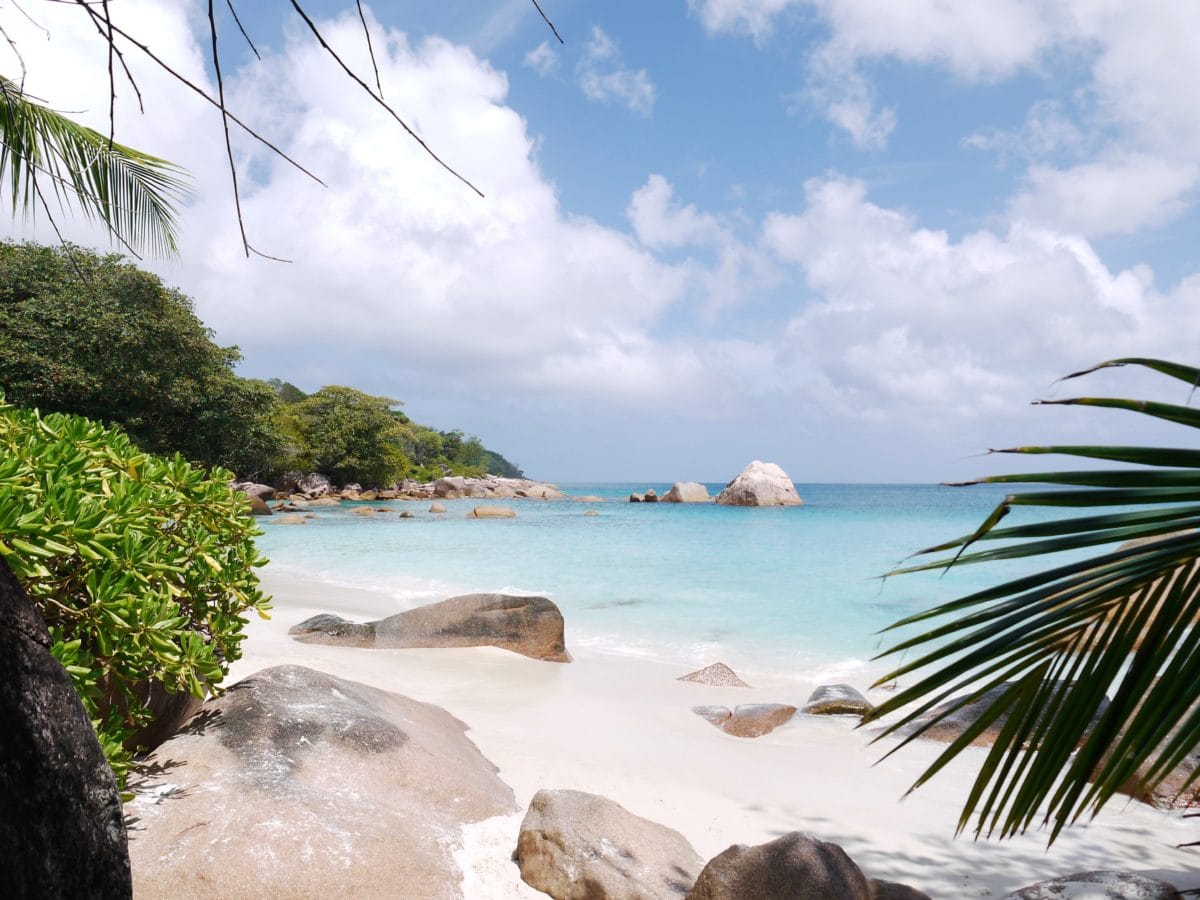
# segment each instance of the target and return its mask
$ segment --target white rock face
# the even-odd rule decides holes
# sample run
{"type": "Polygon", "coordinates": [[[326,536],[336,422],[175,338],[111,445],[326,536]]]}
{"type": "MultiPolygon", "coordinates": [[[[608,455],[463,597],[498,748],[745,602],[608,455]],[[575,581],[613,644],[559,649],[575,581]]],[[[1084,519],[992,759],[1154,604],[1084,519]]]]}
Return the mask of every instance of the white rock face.
{"type": "Polygon", "coordinates": [[[665,495],[661,498],[661,502],[668,503],[688,503],[707,502],[711,500],[704,485],[692,482],[676,482],[665,495]]]}
{"type": "Polygon", "coordinates": [[[716,503],[722,505],[753,506],[786,506],[799,505],[803,503],[789,477],[778,465],[754,460],[716,497],[716,503]]]}

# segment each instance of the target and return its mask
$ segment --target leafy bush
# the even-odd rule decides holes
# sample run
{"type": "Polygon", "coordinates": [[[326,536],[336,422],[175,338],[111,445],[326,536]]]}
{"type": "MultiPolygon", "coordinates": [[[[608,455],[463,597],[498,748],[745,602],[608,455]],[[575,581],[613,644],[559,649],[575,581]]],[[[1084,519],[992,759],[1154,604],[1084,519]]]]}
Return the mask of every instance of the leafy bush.
{"type": "Polygon", "coordinates": [[[207,475],[177,456],[167,459],[140,452],[124,434],[81,417],[17,409],[0,399],[0,552],[45,619],[52,637],[52,651],[69,673],[121,782],[131,757],[124,744],[150,717],[134,688],[149,681],[160,681],[169,692],[187,691],[198,697],[217,686],[239,656],[247,610],[265,616],[269,603],[260,590],[253,567],[264,564],[252,540],[257,532],[244,497],[228,488],[229,473],[217,468],[207,475]]]}
{"type": "Polygon", "coordinates": [[[195,314],[191,299],[116,255],[102,256],[79,247],[48,247],[0,242],[0,389],[11,403],[48,412],[74,413],[122,427],[139,447],[154,453],[181,453],[191,461],[233,469],[248,477],[264,470],[281,450],[283,439],[273,425],[276,391],[268,384],[238,377],[232,369],[241,356],[235,347],[222,348],[195,314]]]}

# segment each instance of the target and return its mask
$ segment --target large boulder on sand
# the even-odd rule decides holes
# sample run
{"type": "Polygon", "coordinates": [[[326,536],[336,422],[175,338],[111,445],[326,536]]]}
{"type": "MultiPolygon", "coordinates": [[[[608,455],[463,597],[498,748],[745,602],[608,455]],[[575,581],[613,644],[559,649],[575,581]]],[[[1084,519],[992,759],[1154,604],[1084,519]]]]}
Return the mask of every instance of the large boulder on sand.
{"type": "Polygon", "coordinates": [[[541,790],[534,796],[520,828],[516,856],[524,882],[558,900],[633,900],[637,898],[682,898],[687,895],[704,863],[681,833],[635,815],[607,798],[572,790],[541,790]]]}
{"type": "Polygon", "coordinates": [[[293,627],[289,632],[297,641],[380,649],[494,646],[541,660],[569,663],[570,657],[565,649],[563,616],[548,598],[491,594],[469,594],[409,610],[375,622],[356,624],[328,614],[313,617],[293,627]]]}
{"type": "Polygon", "coordinates": [[[797,710],[795,706],[784,704],[746,704],[738,706],[732,711],[722,706],[693,706],[692,711],[725,732],[738,737],[750,738],[759,737],[769,733],[792,719],[797,710]]]}
{"type": "Polygon", "coordinates": [[[256,497],[264,501],[274,500],[276,493],[276,489],[268,485],[249,482],[242,482],[240,483],[233,483],[230,485],[232,489],[237,490],[252,498],[256,497]]]}
{"type": "Polygon", "coordinates": [[[266,502],[262,499],[255,496],[248,497],[250,514],[254,516],[269,516],[274,514],[266,502]]]}
{"type": "Polygon", "coordinates": [[[871,711],[874,707],[859,691],[850,685],[840,684],[822,685],[815,689],[801,709],[802,713],[810,715],[852,715],[861,717],[871,711]]]}
{"type": "Polygon", "coordinates": [[[65,670],[50,652],[51,640],[43,620],[6,564],[0,559],[0,819],[0,881],[5,896],[16,898],[129,898],[131,890],[130,867],[126,846],[126,828],[115,780],[83,706],[65,670]]]}
{"type": "MultiPolygon", "coordinates": [[[[977,697],[971,699],[954,712],[950,712],[942,721],[930,726],[921,734],[921,738],[947,743],[953,742],[978,720],[984,711],[1002,695],[1013,683],[1005,682],[977,697]]],[[[946,701],[897,731],[899,736],[908,736],[915,733],[942,714],[951,710],[969,696],[962,695],[946,701]]],[[[1009,719],[1010,713],[1006,711],[989,724],[972,742],[972,746],[989,747],[994,744],[1002,729],[1009,719]]],[[[1096,725],[1108,706],[1108,701],[1104,700],[1089,724],[1087,733],[1096,725]]]]}
{"type": "Polygon", "coordinates": [[[199,717],[150,757],[150,774],[134,785],[137,796],[128,809],[137,822],[131,834],[130,849],[137,894],[147,897],[324,897],[329,896],[458,898],[462,876],[453,854],[463,825],[515,811],[513,791],[498,778],[495,768],[465,736],[466,726],[441,708],[302,667],[281,665],[246,678],[206,705],[199,717]]]}
{"type": "Polygon", "coordinates": [[[750,506],[786,506],[799,505],[803,503],[789,477],[778,465],[754,460],[717,495],[715,502],[721,505],[750,506]]]}
{"type": "Polygon", "coordinates": [[[1002,900],[1174,900],[1180,896],[1174,887],[1169,883],[1130,872],[1105,870],[1080,873],[1037,883],[1006,895],[1002,900]]]}
{"type": "Polygon", "coordinates": [[[461,476],[447,476],[436,481],[433,487],[433,492],[436,496],[446,498],[456,498],[464,496],[466,485],[466,479],[461,476]]]}
{"type": "Polygon", "coordinates": [[[703,484],[691,482],[676,482],[660,500],[665,503],[693,503],[708,502],[712,500],[703,484]]]}
{"type": "Polygon", "coordinates": [[[756,846],[736,845],[729,847],[706,864],[687,900],[745,900],[749,898],[788,898],[792,900],[871,900],[871,890],[867,878],[841,847],[800,832],[793,832],[768,843],[756,846]]]}

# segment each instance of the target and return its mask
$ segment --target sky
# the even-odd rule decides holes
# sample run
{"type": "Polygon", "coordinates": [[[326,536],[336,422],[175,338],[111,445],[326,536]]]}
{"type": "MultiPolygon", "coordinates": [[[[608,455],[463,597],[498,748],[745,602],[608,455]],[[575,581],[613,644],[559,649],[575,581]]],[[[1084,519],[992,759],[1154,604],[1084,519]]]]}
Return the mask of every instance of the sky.
{"type": "MultiPolygon", "coordinates": [[[[384,98],[408,126],[485,195],[480,197],[440,166],[324,52],[286,1],[235,4],[262,60],[254,58],[221,4],[215,4],[228,106],[326,183],[321,186],[242,134],[233,141],[249,242],[286,263],[243,255],[218,113],[129,46],[125,55],[143,97],[117,81],[116,139],[184,165],[195,193],[182,211],[179,258],[143,262],[189,296],[220,344],[240,347],[244,376],[282,378],[308,390],[339,383],[401,400],[417,422],[474,433],[534,476],[556,481],[727,481],[753,458],[780,463],[795,481],[934,482],[1027,467],[982,451],[1023,443],[1178,443],[1186,438],[1128,413],[1030,405],[1032,400],[1101,393],[1187,402],[1187,385],[1122,369],[1059,385],[1060,376],[1116,356],[1154,356],[1194,363],[1200,340],[1200,8],[1193,0],[988,0],[654,0],[540,0],[566,42],[559,43],[528,0],[364,2],[384,98]]],[[[53,107],[108,131],[108,59],[92,24],[72,5],[30,0],[0,7],[0,23],[12,41],[3,70],[53,107]]],[[[191,1],[113,0],[114,19],[178,70],[214,90],[205,4],[191,1]]],[[[303,1],[329,43],[369,85],[375,80],[359,15],[351,0],[303,1]]],[[[112,245],[98,228],[60,212],[56,219],[69,239],[104,250],[112,245]]],[[[44,217],[5,225],[9,238],[54,241],[44,217]]]]}

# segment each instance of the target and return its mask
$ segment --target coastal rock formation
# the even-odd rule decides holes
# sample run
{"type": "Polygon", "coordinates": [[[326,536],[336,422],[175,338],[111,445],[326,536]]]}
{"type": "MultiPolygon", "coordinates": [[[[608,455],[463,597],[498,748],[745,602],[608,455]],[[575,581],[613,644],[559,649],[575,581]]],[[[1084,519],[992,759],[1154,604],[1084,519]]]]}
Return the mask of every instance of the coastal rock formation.
{"type": "Polygon", "coordinates": [[[1002,900],[1066,900],[1072,898],[1091,900],[1177,900],[1180,896],[1176,889],[1167,882],[1130,872],[1103,870],[1075,874],[1037,883],[1006,895],[1002,900]]]}
{"type": "Polygon", "coordinates": [[[377,511],[370,507],[359,507],[354,510],[354,515],[362,517],[374,517],[377,515],[377,511]]]}
{"type": "Polygon", "coordinates": [[[700,874],[687,900],[744,900],[748,898],[788,898],[792,900],[871,900],[871,889],[866,877],[840,846],[819,840],[802,832],[792,832],[771,842],[755,846],[733,845],[709,861],[700,874]]]}
{"type": "Polygon", "coordinates": [[[648,489],[642,496],[642,502],[647,503],[655,503],[660,502],[655,489],[648,489]]]}
{"type": "Polygon", "coordinates": [[[470,518],[482,519],[485,518],[516,518],[516,512],[509,507],[497,506],[482,506],[473,508],[470,518]]]}
{"type": "Polygon", "coordinates": [[[676,680],[715,686],[724,686],[748,688],[752,687],[745,682],[728,666],[722,662],[718,662],[678,678],[676,680]]]}
{"type": "Polygon", "coordinates": [[[858,690],[851,686],[843,684],[820,685],[809,697],[801,712],[810,715],[852,715],[861,717],[871,711],[874,707],[858,690]]]}
{"type": "Polygon", "coordinates": [[[635,815],[607,798],[572,790],[541,790],[534,796],[520,828],[516,856],[524,882],[558,900],[622,900],[645,897],[664,898],[686,897],[704,863],[682,834],[667,827],[635,815]]]}
{"type": "Polygon", "coordinates": [[[575,502],[594,503],[600,503],[605,502],[603,497],[592,495],[584,495],[572,498],[575,502]]]}
{"type": "Polygon", "coordinates": [[[289,632],[297,641],[379,649],[493,646],[544,661],[569,662],[570,657],[565,648],[563,616],[548,598],[491,594],[469,594],[409,610],[375,622],[356,624],[328,614],[313,617],[293,627],[289,632]]]}
{"type": "Polygon", "coordinates": [[[274,521],[274,524],[281,525],[299,525],[304,524],[308,521],[309,517],[298,513],[288,513],[277,517],[274,521]]]}
{"type": "Polygon", "coordinates": [[[250,482],[230,483],[230,487],[245,494],[249,497],[267,501],[275,499],[276,491],[272,486],[250,482]]]}
{"type": "MultiPolygon", "coordinates": [[[[930,727],[921,734],[922,738],[945,743],[952,742],[977,721],[985,709],[998,699],[1012,685],[1006,681],[951,713],[942,721],[930,727]]],[[[965,695],[950,699],[895,733],[902,736],[913,734],[944,711],[951,709],[964,699],[965,695]]],[[[1010,717],[1007,711],[987,726],[972,742],[972,746],[989,747],[993,744],[1010,717]]],[[[1109,705],[1105,699],[1089,724],[1089,729],[1095,726],[1109,705]]]]}
{"type": "Polygon", "coordinates": [[[321,497],[331,492],[333,488],[332,484],[327,477],[318,473],[310,473],[302,476],[295,482],[295,491],[311,498],[321,497]]]}
{"type": "Polygon", "coordinates": [[[634,492],[630,494],[629,499],[629,503],[640,503],[644,501],[644,497],[643,494],[634,492]]]}
{"type": "Polygon", "coordinates": [[[254,496],[249,497],[250,514],[254,516],[269,516],[274,514],[266,502],[258,497],[254,496]]]}
{"type": "Polygon", "coordinates": [[[449,476],[437,480],[433,485],[433,491],[436,496],[451,498],[459,498],[465,496],[466,480],[463,476],[449,476]]]}
{"type": "Polygon", "coordinates": [[[676,482],[660,500],[665,503],[693,503],[708,502],[712,499],[703,485],[695,482],[676,482]]]}
{"type": "Polygon", "coordinates": [[[116,784],[87,715],[65,670],[50,652],[50,637],[44,622],[7,566],[0,560],[0,760],[0,883],[8,897],[129,898],[132,890],[124,820],[116,784]]]}
{"type": "Polygon", "coordinates": [[[434,502],[429,506],[428,512],[435,514],[446,513],[446,508],[441,502],[434,502]]]}
{"type": "Polygon", "coordinates": [[[339,506],[339,501],[338,500],[328,496],[322,496],[308,501],[308,505],[313,507],[334,506],[339,506]]]}
{"type": "Polygon", "coordinates": [[[298,666],[278,666],[244,679],[210,702],[192,724],[161,747],[149,760],[151,773],[134,786],[137,796],[129,808],[137,822],[129,844],[138,895],[149,897],[190,897],[230,895],[269,897],[329,896],[457,898],[462,876],[452,852],[463,824],[511,813],[516,807],[512,792],[465,734],[466,725],[438,707],[298,666]]]}
{"type": "Polygon", "coordinates": [[[715,502],[721,505],[750,506],[788,506],[799,505],[803,503],[789,477],[778,465],[754,460],[717,495],[715,502]]]}
{"type": "Polygon", "coordinates": [[[739,737],[753,738],[765,735],[791,720],[797,711],[796,707],[784,704],[746,704],[737,706],[732,712],[724,706],[693,706],[692,711],[727,733],[739,737]]]}

